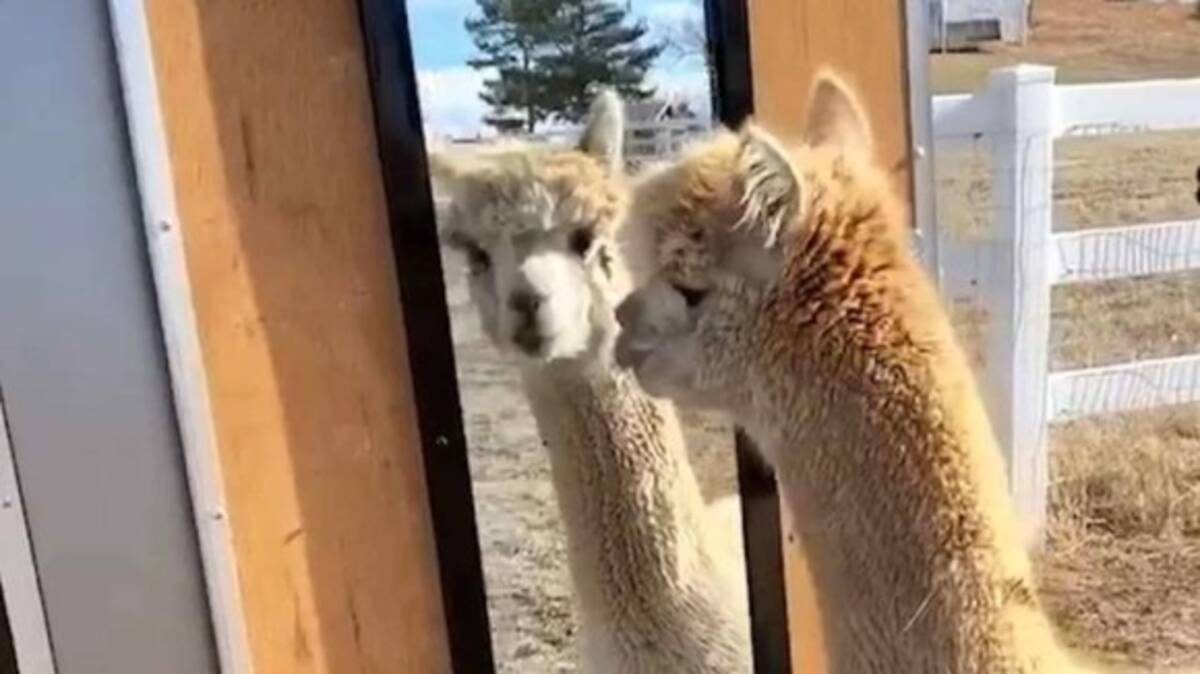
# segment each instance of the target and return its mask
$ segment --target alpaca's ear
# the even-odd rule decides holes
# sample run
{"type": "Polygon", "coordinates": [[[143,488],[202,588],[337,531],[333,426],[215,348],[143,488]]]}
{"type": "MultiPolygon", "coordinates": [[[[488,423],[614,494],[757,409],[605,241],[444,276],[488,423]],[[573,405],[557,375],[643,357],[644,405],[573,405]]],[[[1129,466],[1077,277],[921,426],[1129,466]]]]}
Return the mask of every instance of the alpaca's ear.
{"type": "Polygon", "coordinates": [[[428,153],[428,165],[431,184],[435,192],[443,192],[450,193],[461,180],[461,178],[467,171],[466,162],[445,152],[435,150],[428,153]]]}
{"type": "Polygon", "coordinates": [[[870,151],[873,144],[872,133],[868,119],[857,97],[842,79],[830,72],[824,72],[818,76],[811,93],[806,120],[805,141],[812,146],[836,146],[855,150],[870,151]]]}
{"type": "Polygon", "coordinates": [[[468,171],[466,160],[441,151],[429,151],[428,156],[428,167],[431,186],[434,198],[435,216],[439,240],[444,245],[454,245],[456,241],[451,217],[452,211],[451,204],[455,201],[463,198],[466,185],[464,178],[468,171]]]}
{"type": "Polygon", "coordinates": [[[623,165],[624,117],[622,102],[616,92],[608,87],[599,91],[590,108],[587,123],[578,144],[580,150],[599,159],[613,172],[619,172],[623,165]]]}
{"type": "Polygon", "coordinates": [[[773,248],[782,233],[799,215],[802,190],[800,180],[781,145],[769,133],[749,123],[741,130],[738,169],[742,183],[741,198],[741,215],[736,229],[743,234],[756,237],[763,248],[773,248]]]}

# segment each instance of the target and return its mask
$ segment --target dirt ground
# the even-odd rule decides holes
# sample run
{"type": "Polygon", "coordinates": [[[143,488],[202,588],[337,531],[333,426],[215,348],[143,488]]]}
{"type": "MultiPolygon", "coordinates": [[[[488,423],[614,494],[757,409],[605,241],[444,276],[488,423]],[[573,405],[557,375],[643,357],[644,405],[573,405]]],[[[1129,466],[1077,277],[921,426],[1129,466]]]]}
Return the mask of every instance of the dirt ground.
{"type": "MultiPolygon", "coordinates": [[[[1077,421],[1054,427],[1050,437],[1053,487],[1049,544],[1038,564],[1042,593],[1068,644],[1127,671],[1200,671],[1200,404],[1077,421]]],[[[575,632],[563,539],[547,463],[514,372],[483,338],[467,298],[459,259],[446,253],[449,298],[499,671],[526,674],[576,671],[575,632]]],[[[1200,75],[1200,21],[1190,18],[1191,6],[1102,0],[1036,0],[1035,28],[1029,45],[932,57],[932,81],[936,91],[961,91],[981,86],[990,68],[1019,61],[1056,64],[1062,82],[1200,75]]],[[[1056,146],[1055,221],[1060,230],[1200,217],[1194,173],[1200,160],[1200,132],[1063,141],[1056,146]]],[[[1200,272],[1055,289],[1053,297],[1051,368],[1064,369],[1200,351],[1200,272]]],[[[986,153],[938,154],[939,212],[948,226],[977,232],[986,226],[989,189],[986,153]]],[[[734,493],[731,433],[719,419],[689,418],[689,449],[708,498],[734,493]]],[[[987,323],[983,311],[963,318],[965,342],[987,323]]]]}

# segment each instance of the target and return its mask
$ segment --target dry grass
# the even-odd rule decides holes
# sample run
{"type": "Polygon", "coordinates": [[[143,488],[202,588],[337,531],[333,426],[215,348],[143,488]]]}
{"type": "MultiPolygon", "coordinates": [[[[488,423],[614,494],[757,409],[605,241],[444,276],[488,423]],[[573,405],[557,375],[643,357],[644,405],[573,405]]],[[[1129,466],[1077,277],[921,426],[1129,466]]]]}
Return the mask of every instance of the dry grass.
{"type": "Polygon", "coordinates": [[[1056,429],[1052,436],[1054,485],[1048,548],[1040,564],[1042,595],[1070,644],[1124,663],[1158,667],[1200,665],[1200,523],[1200,406],[1185,406],[1148,413],[1073,422],[1056,429]]]}
{"type": "MultiPolygon", "coordinates": [[[[1196,200],[1196,172],[1200,162],[1200,129],[1174,132],[1111,136],[1103,138],[1069,138],[1055,143],[1056,167],[1054,189],[1056,229],[1067,230],[1200,217],[1200,205],[1196,200]]],[[[1200,77],[1200,62],[1192,76],[1200,77]]],[[[1200,53],[1200,34],[1195,49],[1200,53]]]]}
{"type": "Polygon", "coordinates": [[[1200,573],[1200,544],[1194,538],[1174,540],[1148,536],[1125,538],[1092,534],[1066,548],[1053,539],[1047,561],[1040,565],[1042,596],[1069,647],[1112,663],[1126,666],[1120,671],[1197,671],[1196,652],[1200,649],[1195,626],[1200,622],[1200,597],[1196,590],[1196,580],[1200,573]]]}
{"type": "Polygon", "coordinates": [[[1185,405],[1149,412],[1075,421],[1057,427],[1051,435],[1053,472],[1056,477],[1051,503],[1056,534],[1063,545],[1069,548],[1075,535],[1102,534],[1125,538],[1148,536],[1174,539],[1200,536],[1200,405],[1185,405]]]}
{"type": "MultiPolygon", "coordinates": [[[[1200,666],[1200,404],[1070,422],[1053,428],[1050,435],[1052,489],[1049,541],[1039,564],[1042,593],[1067,643],[1098,658],[1140,671],[1182,666],[1193,672],[1200,666]]],[[[989,68],[1020,61],[1058,65],[1060,82],[1200,75],[1200,23],[1188,17],[1191,7],[1097,0],[1039,0],[1038,23],[1029,46],[933,57],[933,82],[938,92],[982,87],[989,68]]],[[[1068,230],[1200,217],[1194,176],[1200,157],[1200,131],[1066,140],[1056,144],[1054,200],[1056,230],[1068,230]]],[[[1200,352],[1200,271],[1180,274],[1054,288],[1052,299],[1051,368],[1057,370],[1200,352]]],[[[966,239],[988,236],[992,205],[988,139],[980,139],[972,147],[937,154],[939,219],[953,236],[966,239]]],[[[950,310],[976,369],[986,365],[986,307],[956,304],[950,310]]]]}

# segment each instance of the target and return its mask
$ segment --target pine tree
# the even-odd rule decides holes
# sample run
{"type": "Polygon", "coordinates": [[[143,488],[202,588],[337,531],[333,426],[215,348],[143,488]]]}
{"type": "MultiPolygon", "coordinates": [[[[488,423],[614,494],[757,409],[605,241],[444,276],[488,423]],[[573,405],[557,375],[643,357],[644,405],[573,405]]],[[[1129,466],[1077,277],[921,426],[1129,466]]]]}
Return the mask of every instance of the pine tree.
{"type": "Polygon", "coordinates": [[[644,21],[627,22],[627,10],[609,0],[477,0],[481,15],[467,19],[466,26],[482,56],[467,62],[474,68],[495,68],[496,76],[485,81],[481,99],[493,109],[486,122],[497,128],[510,128],[520,119],[529,133],[550,117],[576,123],[585,116],[595,84],[615,87],[626,99],[640,99],[652,95],[654,90],[644,84],[645,75],[666,45],[645,40],[649,30],[644,21]]]}
{"type": "Polygon", "coordinates": [[[519,119],[527,132],[533,132],[538,123],[546,120],[554,110],[547,103],[547,79],[538,66],[538,55],[545,51],[547,42],[558,7],[565,0],[476,0],[482,15],[466,19],[465,26],[481,55],[467,62],[475,69],[495,68],[497,76],[484,81],[480,98],[492,108],[492,115],[484,120],[494,128],[509,129],[519,119]]]}
{"type": "Polygon", "coordinates": [[[557,116],[567,121],[578,122],[585,116],[592,96],[592,87],[602,84],[614,87],[625,99],[642,99],[652,95],[655,90],[644,83],[646,73],[667,45],[647,40],[648,27],[643,20],[627,23],[627,11],[611,0],[572,0],[564,3],[556,16],[555,31],[556,48],[538,60],[548,76],[548,97],[554,104],[557,116]]]}

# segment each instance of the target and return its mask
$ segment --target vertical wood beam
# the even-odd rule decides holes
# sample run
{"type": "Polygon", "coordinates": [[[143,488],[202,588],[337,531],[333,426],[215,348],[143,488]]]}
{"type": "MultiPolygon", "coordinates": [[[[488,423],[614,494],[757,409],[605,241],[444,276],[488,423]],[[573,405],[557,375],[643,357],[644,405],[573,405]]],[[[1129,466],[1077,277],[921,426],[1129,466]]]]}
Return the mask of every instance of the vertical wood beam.
{"type": "MultiPolygon", "coordinates": [[[[840,0],[754,0],[748,3],[754,118],[782,136],[797,138],[802,131],[811,81],[818,70],[826,65],[837,69],[862,96],[875,134],[877,158],[885,166],[893,168],[896,190],[911,198],[912,191],[909,164],[910,133],[905,8],[903,0],[840,0]]],[[[794,672],[822,672],[826,669],[821,623],[813,582],[801,547],[785,511],[785,561],[792,668],[794,672]]]]}
{"type": "MultiPolygon", "coordinates": [[[[253,667],[260,674],[450,672],[450,649],[415,397],[373,122],[358,9],[354,0],[237,1],[233,0],[158,0],[147,3],[148,21],[194,307],[203,354],[253,667]]],[[[468,500],[464,534],[475,536],[468,500]]]]}
{"type": "Polygon", "coordinates": [[[816,72],[826,65],[837,69],[860,94],[874,131],[877,156],[882,165],[893,168],[897,189],[904,195],[910,194],[909,155],[910,137],[905,6],[904,0],[840,0],[753,0],[749,5],[751,45],[756,118],[778,132],[798,135],[802,130],[810,84],[816,72]]]}
{"type": "MultiPolygon", "coordinates": [[[[748,437],[740,429],[735,436],[735,447],[750,616],[754,671],[758,674],[772,674],[791,670],[792,657],[787,595],[779,591],[787,585],[778,487],[771,472],[748,437]]],[[[735,129],[753,113],[755,83],[751,68],[751,56],[747,5],[745,0],[706,0],[705,9],[713,109],[722,124],[735,129]]]]}
{"type": "Polygon", "coordinates": [[[428,168],[411,37],[405,0],[359,0],[381,163],[391,233],[392,253],[398,272],[401,300],[407,318],[408,354],[424,452],[424,463],[439,557],[442,597],[449,634],[452,665],[456,672],[490,672],[494,670],[479,540],[476,528],[465,437],[441,255],[428,168]]]}

